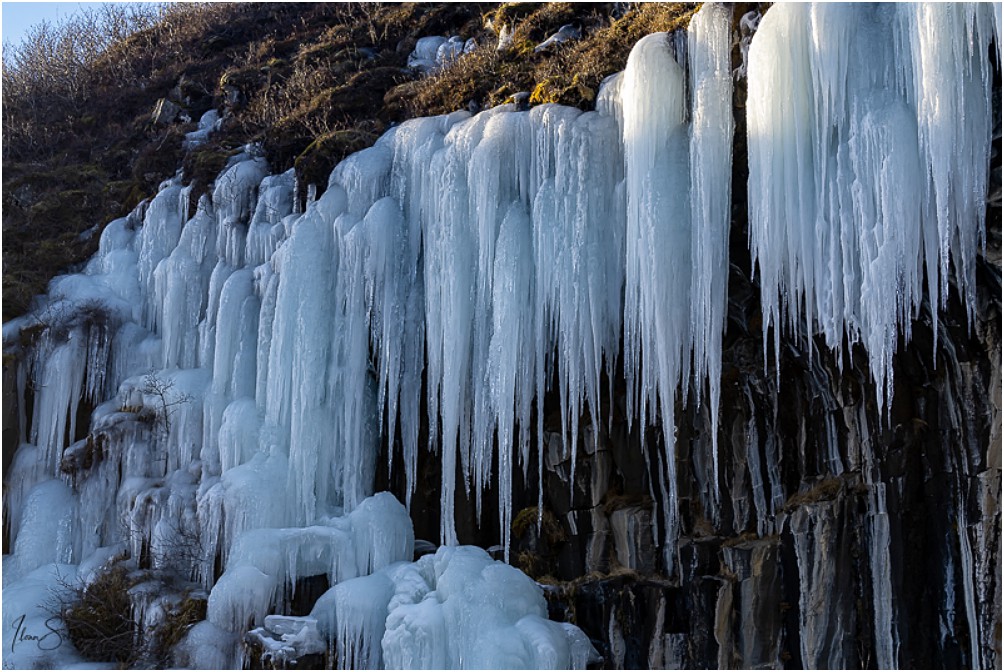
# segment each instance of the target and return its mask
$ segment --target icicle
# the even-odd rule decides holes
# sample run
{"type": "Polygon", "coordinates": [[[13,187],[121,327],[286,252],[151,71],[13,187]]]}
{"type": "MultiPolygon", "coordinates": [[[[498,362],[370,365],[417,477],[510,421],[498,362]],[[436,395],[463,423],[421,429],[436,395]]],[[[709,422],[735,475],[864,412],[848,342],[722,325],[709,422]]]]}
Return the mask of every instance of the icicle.
{"type": "Polygon", "coordinates": [[[181,206],[182,187],[173,183],[160,191],[147,208],[143,221],[143,226],[136,236],[134,243],[138,259],[138,279],[142,296],[146,299],[143,325],[152,330],[158,326],[158,307],[149,299],[155,296],[154,273],[158,264],[173,251],[179,240],[183,224],[181,206]]]}
{"type": "Polygon", "coordinates": [[[699,400],[706,377],[709,387],[709,412],[711,424],[713,498],[716,510],[719,496],[718,436],[722,343],[726,314],[731,193],[732,142],[734,124],[732,117],[732,81],[730,69],[731,11],[723,5],[708,4],[692,18],[689,29],[689,70],[692,94],[690,157],[692,207],[692,240],[691,265],[693,270],[691,312],[695,391],[699,400]]]}
{"type": "Polygon", "coordinates": [[[505,558],[508,563],[512,512],[512,458],[514,447],[523,455],[528,438],[529,410],[533,392],[533,380],[532,358],[520,363],[520,353],[533,339],[533,260],[529,215],[520,203],[511,206],[502,223],[494,263],[493,294],[493,324],[487,364],[489,385],[495,414],[492,425],[498,430],[499,519],[505,558]],[[521,429],[518,445],[513,434],[516,418],[514,414],[518,408],[521,429]]]}
{"type": "Polygon", "coordinates": [[[665,453],[657,457],[663,511],[665,516],[664,559],[668,572],[672,572],[678,530],[675,467],[675,405],[677,385],[689,378],[691,234],[686,117],[685,71],[670,54],[665,33],[656,33],[640,40],[631,52],[622,85],[627,196],[627,256],[624,315],[625,369],[628,382],[628,416],[639,417],[643,428],[655,414],[657,395],[660,404],[665,453]]]}
{"type": "Polygon", "coordinates": [[[892,359],[900,334],[909,341],[911,322],[920,308],[925,277],[932,311],[944,306],[947,299],[949,257],[955,259],[955,278],[971,321],[973,311],[976,249],[984,239],[984,201],[989,135],[989,9],[979,5],[885,5],[869,8],[822,4],[776,6],[767,12],[750,47],[748,112],[750,168],[750,242],[760,277],[765,327],[774,326],[775,360],[779,354],[780,328],[808,329],[807,347],[812,345],[811,331],[821,333],[841,363],[845,345],[861,341],[867,351],[879,407],[887,410],[893,385],[892,359]]]}
{"type": "Polygon", "coordinates": [[[5,561],[5,583],[12,582],[49,563],[68,563],[74,559],[72,540],[72,521],[76,516],[77,502],[68,486],[56,480],[49,480],[38,484],[28,492],[17,526],[19,532],[13,548],[11,576],[7,576],[8,567],[5,561]]]}

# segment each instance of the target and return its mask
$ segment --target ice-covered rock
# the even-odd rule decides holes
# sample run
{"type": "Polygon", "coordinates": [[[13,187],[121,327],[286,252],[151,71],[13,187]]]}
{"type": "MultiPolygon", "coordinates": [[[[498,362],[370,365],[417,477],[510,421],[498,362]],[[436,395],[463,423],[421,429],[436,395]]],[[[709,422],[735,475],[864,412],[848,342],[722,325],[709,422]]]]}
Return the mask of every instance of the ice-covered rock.
{"type": "Polygon", "coordinates": [[[462,55],[471,52],[476,47],[476,43],[472,38],[465,41],[459,36],[454,35],[448,38],[441,36],[428,36],[419,38],[414,49],[408,58],[408,67],[416,69],[425,74],[431,74],[449,65],[462,55]]]}
{"type": "Polygon", "coordinates": [[[205,143],[213,132],[219,129],[220,123],[220,118],[218,112],[214,109],[210,109],[201,116],[196,130],[185,134],[184,148],[191,149],[205,143]]]}
{"type": "Polygon", "coordinates": [[[534,53],[538,53],[550,50],[568,41],[580,38],[581,32],[579,28],[571,24],[567,24],[562,26],[554,33],[542,42],[534,47],[534,53]]]}
{"type": "Polygon", "coordinates": [[[540,588],[521,572],[488,556],[482,549],[471,547],[445,547],[412,563],[398,563],[370,576],[351,580],[334,587],[320,599],[312,612],[335,650],[339,667],[405,669],[446,669],[461,668],[581,669],[599,659],[589,640],[576,626],[546,621],[546,609],[540,588]]]}

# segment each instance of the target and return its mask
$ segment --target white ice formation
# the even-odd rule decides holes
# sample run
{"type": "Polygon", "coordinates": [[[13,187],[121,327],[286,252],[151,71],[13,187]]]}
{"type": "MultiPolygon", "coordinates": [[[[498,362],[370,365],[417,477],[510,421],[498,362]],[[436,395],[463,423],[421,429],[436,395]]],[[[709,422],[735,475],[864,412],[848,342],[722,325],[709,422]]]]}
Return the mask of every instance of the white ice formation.
{"type": "Polygon", "coordinates": [[[538,53],[552,49],[565,42],[581,38],[581,31],[575,26],[571,24],[565,24],[557,31],[542,42],[534,47],[534,53],[538,53]]]}
{"type": "Polygon", "coordinates": [[[750,168],[750,242],[760,277],[765,326],[773,327],[775,359],[779,353],[781,329],[804,335],[809,349],[817,332],[841,360],[852,344],[861,343],[866,350],[880,408],[890,403],[893,382],[892,358],[899,339],[910,340],[911,324],[925,299],[933,312],[945,306],[952,277],[971,319],[975,302],[975,254],[985,240],[984,222],[991,105],[989,46],[996,24],[990,3],[912,3],[866,6],[821,3],[780,5],[765,15],[749,50],[748,121],[750,168]]]}
{"type": "Polygon", "coordinates": [[[543,596],[538,586],[523,573],[502,562],[492,560],[485,551],[475,546],[443,547],[413,563],[396,563],[370,575],[339,583],[319,599],[311,615],[317,619],[318,629],[342,669],[582,669],[599,658],[588,640],[576,626],[549,621],[543,596]]]}
{"type": "Polygon", "coordinates": [[[477,46],[475,40],[471,38],[465,41],[459,35],[448,38],[441,36],[428,36],[418,39],[414,49],[408,58],[408,67],[416,69],[425,74],[435,73],[451,64],[464,54],[469,53],[477,46]]]}

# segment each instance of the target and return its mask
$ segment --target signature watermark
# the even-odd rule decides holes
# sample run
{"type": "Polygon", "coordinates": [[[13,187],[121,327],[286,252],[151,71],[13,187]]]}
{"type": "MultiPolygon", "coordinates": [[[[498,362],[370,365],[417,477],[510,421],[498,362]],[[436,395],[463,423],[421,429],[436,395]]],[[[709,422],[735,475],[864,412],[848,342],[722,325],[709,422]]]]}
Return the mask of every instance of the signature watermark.
{"type": "Polygon", "coordinates": [[[25,625],[26,615],[23,614],[12,620],[11,625],[14,631],[14,635],[11,639],[10,650],[12,654],[16,647],[28,643],[34,643],[41,651],[52,651],[58,648],[63,642],[63,636],[59,628],[52,624],[59,621],[59,617],[55,616],[48,618],[44,623],[45,632],[30,632],[25,625]]]}

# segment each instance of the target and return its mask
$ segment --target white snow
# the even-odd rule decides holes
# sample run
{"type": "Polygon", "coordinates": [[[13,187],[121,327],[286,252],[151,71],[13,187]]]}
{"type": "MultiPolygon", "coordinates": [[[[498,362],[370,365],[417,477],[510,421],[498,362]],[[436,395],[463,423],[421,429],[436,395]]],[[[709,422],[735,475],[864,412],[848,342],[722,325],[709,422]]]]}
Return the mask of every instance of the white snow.
{"type": "Polygon", "coordinates": [[[185,134],[184,148],[188,149],[192,149],[208,141],[210,135],[215,131],[219,129],[221,121],[218,112],[214,109],[210,109],[202,115],[198,123],[198,128],[194,131],[185,134]]]}
{"type": "Polygon", "coordinates": [[[425,74],[432,74],[448,66],[464,54],[473,50],[476,45],[473,38],[465,41],[458,34],[448,38],[441,36],[428,36],[417,39],[415,48],[409,56],[407,65],[425,74]]]}

